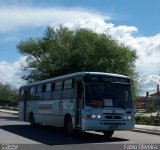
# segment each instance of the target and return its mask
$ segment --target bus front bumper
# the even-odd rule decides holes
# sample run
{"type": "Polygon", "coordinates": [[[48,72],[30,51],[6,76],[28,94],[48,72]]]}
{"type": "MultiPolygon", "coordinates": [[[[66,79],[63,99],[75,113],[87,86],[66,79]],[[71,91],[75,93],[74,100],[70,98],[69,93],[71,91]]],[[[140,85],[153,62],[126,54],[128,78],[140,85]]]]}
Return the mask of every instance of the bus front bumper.
{"type": "Polygon", "coordinates": [[[85,131],[102,131],[113,130],[117,131],[122,130],[132,130],[134,128],[135,122],[134,120],[106,120],[90,119],[82,119],[82,130],[85,131]]]}

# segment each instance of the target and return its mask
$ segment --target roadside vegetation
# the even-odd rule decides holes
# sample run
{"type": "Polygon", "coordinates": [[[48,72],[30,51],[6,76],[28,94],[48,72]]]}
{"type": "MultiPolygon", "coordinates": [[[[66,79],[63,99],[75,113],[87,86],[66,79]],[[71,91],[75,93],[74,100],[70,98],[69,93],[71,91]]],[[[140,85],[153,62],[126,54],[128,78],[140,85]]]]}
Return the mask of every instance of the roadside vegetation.
{"type": "Polygon", "coordinates": [[[137,108],[137,112],[135,120],[136,120],[136,124],[147,125],[156,126],[160,126],[160,111],[159,107],[160,109],[159,105],[152,100],[147,100],[149,101],[146,101],[144,106],[142,107],[145,109],[140,109],[138,110],[137,108]]]}
{"type": "Polygon", "coordinates": [[[11,109],[15,110],[17,109],[18,101],[18,90],[10,85],[11,84],[4,84],[0,83],[0,108],[11,109]]]}
{"type": "Polygon", "coordinates": [[[160,126],[160,113],[156,113],[158,114],[155,116],[150,115],[152,116],[139,116],[141,115],[136,116],[136,124],[147,125],[156,126],[160,126]]]}

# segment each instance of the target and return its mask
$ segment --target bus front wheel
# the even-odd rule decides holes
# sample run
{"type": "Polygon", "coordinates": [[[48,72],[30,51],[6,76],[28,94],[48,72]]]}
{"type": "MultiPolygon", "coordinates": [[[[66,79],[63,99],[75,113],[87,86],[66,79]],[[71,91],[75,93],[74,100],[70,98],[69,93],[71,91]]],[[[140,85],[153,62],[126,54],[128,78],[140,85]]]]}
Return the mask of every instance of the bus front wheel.
{"type": "Polygon", "coordinates": [[[69,136],[73,135],[73,125],[71,117],[67,117],[65,120],[65,127],[64,125],[65,129],[65,130],[68,136],[69,134],[69,136]]]}
{"type": "Polygon", "coordinates": [[[103,131],[104,136],[109,138],[112,137],[112,136],[114,132],[115,131],[103,131]]]}

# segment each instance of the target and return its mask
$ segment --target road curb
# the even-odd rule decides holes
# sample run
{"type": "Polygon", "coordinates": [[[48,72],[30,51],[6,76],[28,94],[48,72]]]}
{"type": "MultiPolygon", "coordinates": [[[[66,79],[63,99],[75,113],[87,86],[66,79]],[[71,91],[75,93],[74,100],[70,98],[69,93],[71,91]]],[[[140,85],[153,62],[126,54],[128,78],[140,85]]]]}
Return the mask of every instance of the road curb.
{"type": "MultiPolygon", "coordinates": [[[[145,126],[143,129],[142,127],[140,128],[136,127],[131,131],[136,132],[145,133],[149,134],[160,135],[160,130],[156,129],[158,130],[152,129],[147,129],[147,125],[145,129],[145,126]]],[[[154,126],[153,127],[154,129],[154,126]]]]}

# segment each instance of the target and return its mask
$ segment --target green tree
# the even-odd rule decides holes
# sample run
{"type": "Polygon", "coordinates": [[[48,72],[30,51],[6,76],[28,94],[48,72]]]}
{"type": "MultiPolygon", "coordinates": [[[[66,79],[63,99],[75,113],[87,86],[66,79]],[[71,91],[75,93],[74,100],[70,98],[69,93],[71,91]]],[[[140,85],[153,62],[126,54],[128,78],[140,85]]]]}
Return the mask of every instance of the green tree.
{"type": "Polygon", "coordinates": [[[43,36],[38,38],[30,38],[20,42],[17,47],[20,53],[27,56],[27,60],[28,66],[24,69],[29,72],[23,78],[30,82],[44,79],[54,77],[59,75],[66,74],[79,71],[95,71],[115,73],[126,75],[130,77],[133,82],[136,76],[134,63],[136,59],[136,54],[134,50],[121,44],[110,36],[105,34],[98,34],[86,29],[81,29],[74,31],[72,31],[65,27],[61,26],[56,29],[49,27],[47,28],[43,36]]]}
{"type": "Polygon", "coordinates": [[[14,106],[18,105],[18,90],[14,88],[9,84],[4,84],[0,83],[0,105],[5,106],[5,105],[14,106]]]}
{"type": "Polygon", "coordinates": [[[156,108],[153,102],[154,101],[148,101],[146,105],[146,112],[151,113],[155,112],[156,110],[156,108]]]}

